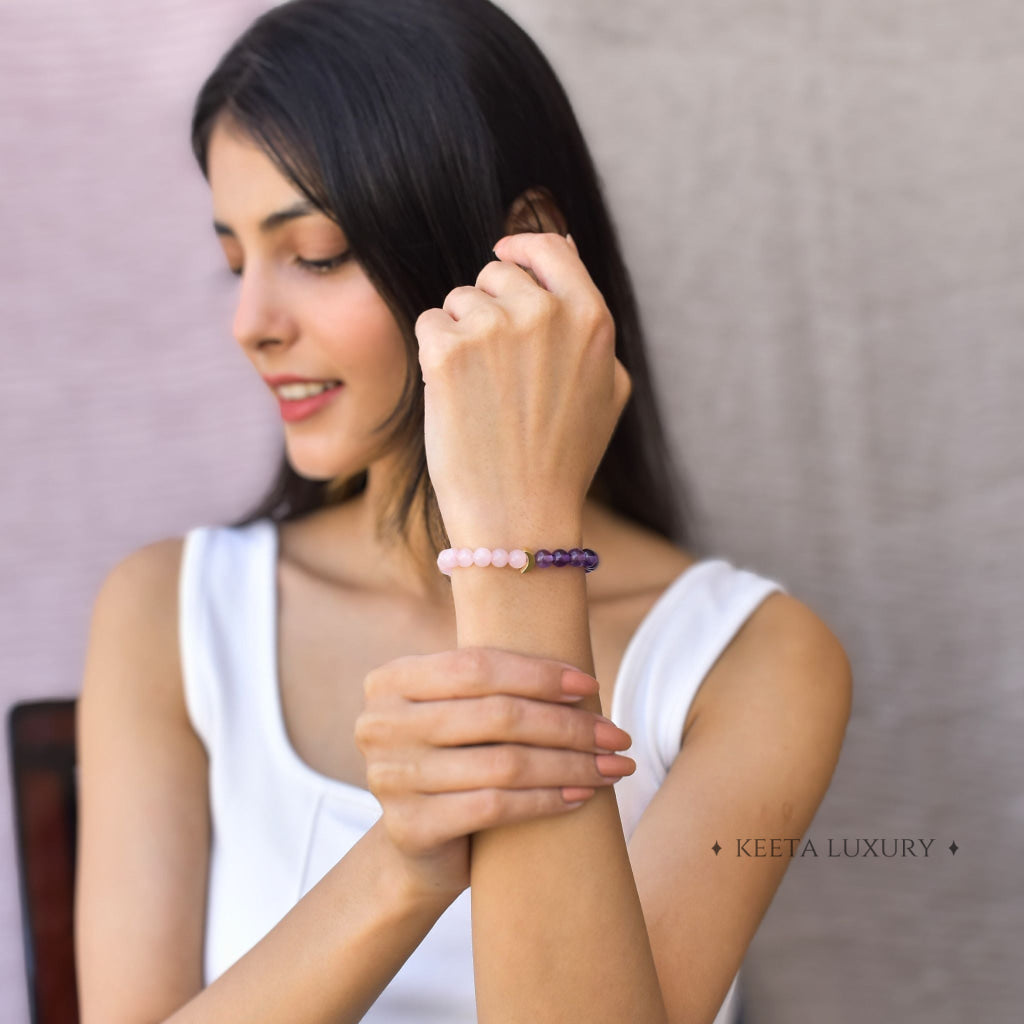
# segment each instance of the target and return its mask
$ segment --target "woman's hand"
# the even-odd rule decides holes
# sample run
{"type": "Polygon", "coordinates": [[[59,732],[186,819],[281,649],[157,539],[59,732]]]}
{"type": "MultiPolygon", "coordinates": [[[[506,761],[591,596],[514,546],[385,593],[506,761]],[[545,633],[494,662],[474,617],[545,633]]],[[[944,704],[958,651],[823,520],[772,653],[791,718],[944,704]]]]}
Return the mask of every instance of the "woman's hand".
{"type": "Polygon", "coordinates": [[[483,266],[474,285],[452,289],[441,307],[423,311],[415,325],[425,389],[425,440],[428,469],[445,525],[455,544],[500,544],[519,534],[524,525],[578,519],[592,479],[631,391],[630,376],[614,354],[615,325],[606,303],[580,259],[574,243],[557,233],[522,233],[503,237],[494,247],[498,259],[483,266]]]}
{"type": "Polygon", "coordinates": [[[469,885],[469,834],[498,825],[571,812],[597,790],[636,770],[634,761],[611,752],[628,748],[631,738],[607,720],[572,704],[598,691],[597,680],[564,663],[486,647],[467,647],[433,654],[399,657],[371,671],[364,680],[365,706],[355,725],[355,741],[366,759],[368,786],[382,805],[385,833],[404,859],[414,883],[427,893],[456,895],[469,885]]]}

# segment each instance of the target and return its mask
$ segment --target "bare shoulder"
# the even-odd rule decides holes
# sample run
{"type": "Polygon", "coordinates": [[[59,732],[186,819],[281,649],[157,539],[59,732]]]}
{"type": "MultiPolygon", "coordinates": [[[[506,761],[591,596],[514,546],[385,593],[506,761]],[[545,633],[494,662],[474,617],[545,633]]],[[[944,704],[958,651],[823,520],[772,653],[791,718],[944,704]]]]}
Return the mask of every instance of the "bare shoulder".
{"type": "Polygon", "coordinates": [[[151,596],[166,592],[169,586],[176,591],[184,537],[171,537],[153,541],[130,552],[115,563],[108,573],[104,586],[108,585],[113,581],[119,581],[123,584],[129,581],[142,586],[151,596]]]}
{"type": "Polygon", "coordinates": [[[110,568],[95,597],[92,615],[92,633],[118,639],[119,643],[141,653],[140,660],[151,667],[152,671],[136,673],[132,679],[133,685],[146,687],[150,697],[159,696],[174,702],[184,711],[178,639],[178,589],[184,539],[179,536],[153,541],[126,554],[110,568]]]}
{"type": "Polygon", "coordinates": [[[751,614],[709,671],[694,701],[705,720],[730,717],[736,711],[769,704],[777,707],[780,702],[796,701],[805,712],[817,712],[845,728],[852,701],[852,668],[845,649],[828,624],[807,604],[787,593],[777,591],[769,595],[751,614]]]}
{"type": "MultiPolygon", "coordinates": [[[[757,606],[716,660],[694,696],[685,724],[684,737],[702,715],[726,718],[760,700],[776,701],[784,693],[808,708],[811,701],[818,700],[823,714],[846,723],[852,698],[852,672],[845,649],[826,622],[809,606],[786,592],[774,592],[757,606]]],[[[588,579],[588,597],[607,632],[623,646],[665,588],[701,559],[693,552],[593,501],[585,506],[584,541],[601,555],[601,568],[588,579]]]]}

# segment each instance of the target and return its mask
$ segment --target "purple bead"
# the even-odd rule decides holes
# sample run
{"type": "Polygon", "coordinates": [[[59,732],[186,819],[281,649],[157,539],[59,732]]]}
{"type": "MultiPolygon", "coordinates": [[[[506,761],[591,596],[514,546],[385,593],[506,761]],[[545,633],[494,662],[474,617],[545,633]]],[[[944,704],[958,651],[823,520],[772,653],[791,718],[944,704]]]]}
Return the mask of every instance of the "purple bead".
{"type": "Polygon", "coordinates": [[[553,562],[555,566],[560,567],[567,566],[570,562],[570,557],[568,552],[564,549],[555,549],[553,553],[553,562]]]}
{"type": "Polygon", "coordinates": [[[540,549],[534,553],[534,564],[538,567],[547,567],[551,565],[553,561],[553,553],[545,549],[540,549]]]}
{"type": "Polygon", "coordinates": [[[583,549],[577,548],[572,548],[569,552],[570,560],[569,564],[574,567],[581,567],[585,566],[585,554],[583,549]]]}
{"type": "Polygon", "coordinates": [[[589,573],[595,569],[599,563],[599,559],[597,553],[591,549],[587,548],[584,549],[585,563],[585,571],[589,573]]]}

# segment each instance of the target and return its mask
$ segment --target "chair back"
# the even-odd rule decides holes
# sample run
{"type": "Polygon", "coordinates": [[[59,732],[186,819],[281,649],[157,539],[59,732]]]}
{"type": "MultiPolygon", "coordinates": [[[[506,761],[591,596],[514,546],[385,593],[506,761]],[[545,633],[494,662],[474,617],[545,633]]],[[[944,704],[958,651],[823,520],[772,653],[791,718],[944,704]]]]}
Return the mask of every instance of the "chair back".
{"type": "Polygon", "coordinates": [[[78,1024],[79,1014],[74,952],[73,913],[77,826],[77,772],[75,719],[76,699],[59,699],[18,703],[8,710],[8,734],[25,957],[32,1024],[78,1024]]]}

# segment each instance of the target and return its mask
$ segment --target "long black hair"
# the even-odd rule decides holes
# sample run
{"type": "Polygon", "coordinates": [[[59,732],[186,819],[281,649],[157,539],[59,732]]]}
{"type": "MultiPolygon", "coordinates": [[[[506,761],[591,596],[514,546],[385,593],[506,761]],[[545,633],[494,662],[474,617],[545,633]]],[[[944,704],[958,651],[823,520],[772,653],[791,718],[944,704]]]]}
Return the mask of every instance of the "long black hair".
{"type": "MultiPolygon", "coordinates": [[[[652,386],[635,297],[592,159],[563,88],[537,45],[506,14],[487,0],[292,0],[264,12],[232,45],[201,88],[192,115],[192,148],[205,177],[211,129],[222,114],[260,145],[290,181],[343,230],[352,252],[396,318],[407,343],[407,370],[403,395],[384,425],[406,455],[385,525],[404,536],[417,494],[435,553],[448,544],[427,471],[423,432],[423,387],[413,326],[420,311],[441,305],[450,289],[473,282],[504,228],[511,203],[532,188],[546,191],[563,215],[582,259],[616,322],[616,353],[632,378],[632,392],[587,495],[682,545],[693,542],[694,524],[685,485],[670,457],[652,386]]],[[[283,453],[275,481],[254,508],[230,525],[238,527],[267,516],[278,523],[351,498],[366,486],[366,469],[346,479],[312,480],[298,476],[283,453]]]]}

